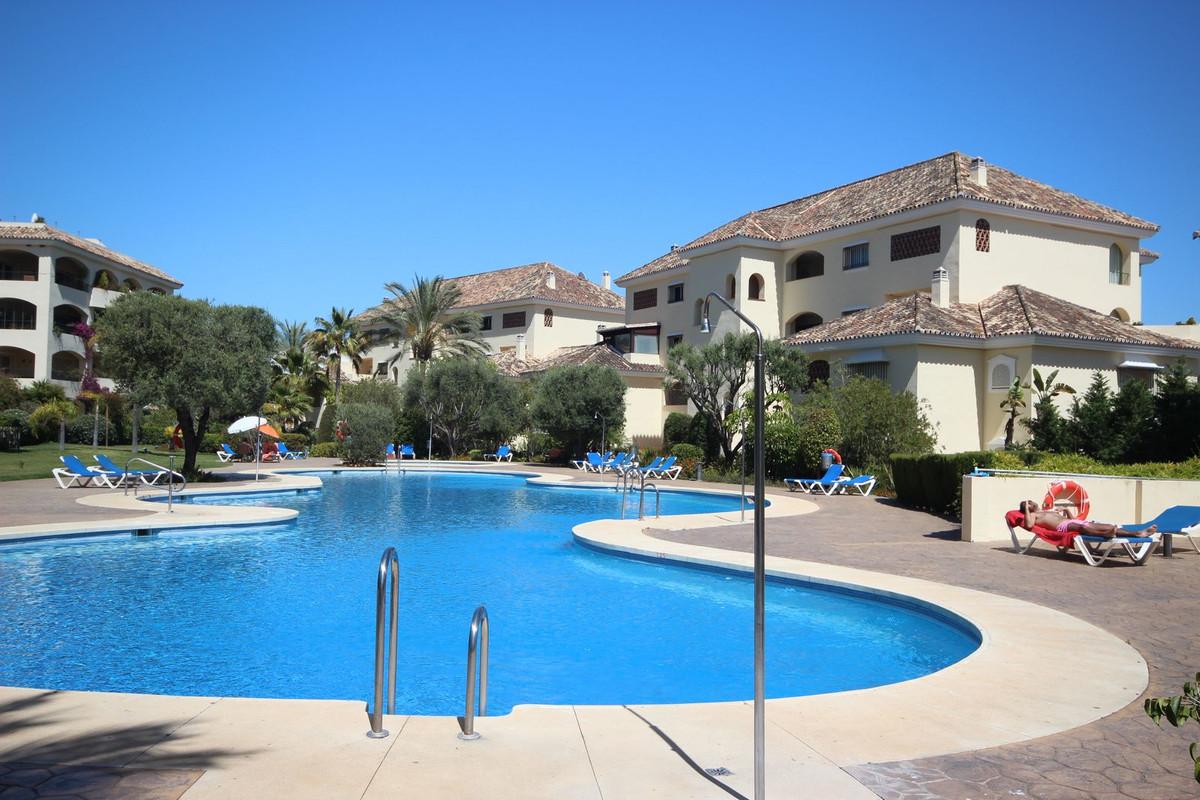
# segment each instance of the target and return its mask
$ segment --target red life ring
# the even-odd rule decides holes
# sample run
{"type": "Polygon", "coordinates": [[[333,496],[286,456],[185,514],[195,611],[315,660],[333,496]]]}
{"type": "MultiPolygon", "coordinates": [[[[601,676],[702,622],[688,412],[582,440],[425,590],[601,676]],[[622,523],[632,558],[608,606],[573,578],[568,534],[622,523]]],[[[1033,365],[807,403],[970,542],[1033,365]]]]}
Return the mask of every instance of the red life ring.
{"type": "Polygon", "coordinates": [[[1090,508],[1090,502],[1086,490],[1073,480],[1065,479],[1051,482],[1043,502],[1043,508],[1051,509],[1057,506],[1072,506],[1076,508],[1075,517],[1086,519],[1090,508]]]}
{"type": "Polygon", "coordinates": [[[174,449],[184,449],[183,430],[181,425],[177,424],[174,429],[171,436],[171,444],[174,449]]]}
{"type": "Polygon", "coordinates": [[[348,424],[344,419],[337,422],[335,429],[335,435],[339,442],[344,442],[346,438],[350,435],[350,429],[348,424]]]}
{"type": "Polygon", "coordinates": [[[829,448],[821,452],[824,454],[831,454],[834,464],[842,464],[843,462],[842,458],[836,450],[832,448],[829,448]]]}

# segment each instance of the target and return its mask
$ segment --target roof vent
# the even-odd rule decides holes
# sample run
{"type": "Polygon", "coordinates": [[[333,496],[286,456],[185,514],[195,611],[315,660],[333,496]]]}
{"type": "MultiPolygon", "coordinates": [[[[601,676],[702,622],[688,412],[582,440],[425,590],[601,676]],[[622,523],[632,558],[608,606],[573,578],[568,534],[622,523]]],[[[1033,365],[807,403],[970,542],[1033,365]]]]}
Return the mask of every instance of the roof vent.
{"type": "Polygon", "coordinates": [[[988,183],[987,166],[986,162],[981,158],[973,158],[970,163],[969,172],[970,178],[973,182],[982,187],[987,187],[988,183]]]}
{"type": "Polygon", "coordinates": [[[45,220],[43,216],[39,214],[34,213],[31,218],[31,223],[36,224],[44,224],[45,220]]]}
{"type": "Polygon", "coordinates": [[[933,306],[939,308],[948,308],[950,303],[949,273],[942,267],[938,267],[933,273],[931,284],[931,301],[933,306]]]}

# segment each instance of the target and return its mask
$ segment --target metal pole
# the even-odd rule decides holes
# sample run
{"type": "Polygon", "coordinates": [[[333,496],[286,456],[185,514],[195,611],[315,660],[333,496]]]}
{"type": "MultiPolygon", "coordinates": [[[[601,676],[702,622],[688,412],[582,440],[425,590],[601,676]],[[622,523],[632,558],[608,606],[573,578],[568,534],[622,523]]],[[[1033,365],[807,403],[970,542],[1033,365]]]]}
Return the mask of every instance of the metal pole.
{"type": "Polygon", "coordinates": [[[476,672],[477,657],[479,674],[479,716],[486,716],[489,649],[489,621],[485,606],[479,606],[473,614],[468,639],[466,690],[466,706],[463,721],[463,729],[457,736],[464,740],[474,740],[479,738],[479,734],[474,731],[476,672]]]}
{"type": "Polygon", "coordinates": [[[765,666],[764,662],[765,634],[765,461],[764,445],[765,387],[763,338],[762,329],[716,292],[709,292],[704,301],[701,332],[711,333],[709,318],[711,300],[716,299],[750,327],[756,335],[757,347],[754,359],[755,471],[754,506],[754,707],[754,800],[765,800],[765,666]]]}
{"type": "Polygon", "coordinates": [[[741,498],[740,502],[741,506],[741,519],[744,523],[745,511],[746,473],[745,456],[746,446],[744,413],[740,417],[741,447],[741,498]]]}
{"type": "Polygon", "coordinates": [[[385,661],[384,647],[385,643],[384,626],[384,596],[390,572],[391,579],[390,608],[388,616],[391,627],[390,634],[387,639],[389,647],[387,654],[390,663],[388,673],[387,713],[395,713],[395,684],[396,670],[399,566],[398,559],[394,548],[390,547],[384,553],[380,562],[377,580],[375,653],[374,702],[370,718],[371,730],[366,734],[370,738],[386,738],[390,733],[382,728],[384,709],[384,678],[383,674],[385,661]]]}
{"type": "Polygon", "coordinates": [[[427,460],[432,461],[432,422],[433,418],[432,413],[429,416],[428,436],[427,451],[427,460]]]}

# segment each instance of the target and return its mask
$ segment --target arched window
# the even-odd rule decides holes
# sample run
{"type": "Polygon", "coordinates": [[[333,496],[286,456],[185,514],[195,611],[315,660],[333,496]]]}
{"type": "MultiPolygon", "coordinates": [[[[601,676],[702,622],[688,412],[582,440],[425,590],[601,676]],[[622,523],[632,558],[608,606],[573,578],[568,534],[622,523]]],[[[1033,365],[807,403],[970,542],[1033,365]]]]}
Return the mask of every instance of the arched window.
{"type": "Polygon", "coordinates": [[[727,299],[735,299],[736,295],[736,277],[731,274],[726,277],[726,293],[727,299]]]}
{"type": "Polygon", "coordinates": [[[694,325],[699,326],[701,325],[703,316],[703,309],[704,301],[701,299],[696,299],[694,307],[694,325]]]}
{"type": "Polygon", "coordinates": [[[38,258],[32,254],[21,251],[1,251],[0,256],[0,280],[25,281],[37,281],[38,275],[38,258]]]}
{"type": "Polygon", "coordinates": [[[90,289],[87,281],[88,271],[86,267],[77,260],[67,257],[60,257],[55,260],[55,282],[60,285],[79,290],[86,291],[90,289]]]}
{"type": "Polygon", "coordinates": [[[37,306],[24,300],[12,298],[2,298],[0,302],[0,329],[15,330],[35,330],[37,325],[37,306]]]}
{"type": "Polygon", "coordinates": [[[807,329],[815,327],[823,323],[823,318],[817,314],[812,312],[804,312],[794,317],[788,324],[786,330],[789,335],[794,334],[807,329]]]}
{"type": "Polygon", "coordinates": [[[990,224],[986,219],[978,218],[975,225],[976,237],[976,250],[979,252],[990,252],[990,224]]]}
{"type": "Polygon", "coordinates": [[[755,273],[749,278],[748,298],[752,300],[758,300],[760,301],[764,299],[764,280],[760,274],[755,273]]]}
{"type": "Polygon", "coordinates": [[[992,367],[991,376],[991,387],[994,389],[1006,388],[1010,387],[1012,383],[1012,379],[1010,366],[1006,363],[997,363],[992,367]]]}
{"type": "Polygon", "coordinates": [[[828,382],[830,375],[830,366],[828,361],[824,360],[814,360],[809,362],[808,369],[808,375],[810,384],[821,382],[828,382]]]}
{"type": "Polygon", "coordinates": [[[1110,316],[1118,319],[1123,322],[1128,323],[1131,318],[1129,314],[1125,309],[1119,307],[1114,309],[1110,312],[1110,316]]]}
{"type": "Polygon", "coordinates": [[[56,306],[53,310],[53,325],[56,330],[67,333],[72,333],[71,329],[78,324],[87,322],[87,313],[75,306],[70,304],[63,304],[56,306]]]}
{"type": "Polygon", "coordinates": [[[788,280],[796,280],[824,275],[824,257],[820,252],[808,251],[797,256],[789,265],[788,280]]]}
{"type": "Polygon", "coordinates": [[[543,319],[543,323],[544,327],[553,327],[554,319],[554,313],[552,309],[546,308],[544,311],[543,319]]]}
{"type": "Polygon", "coordinates": [[[93,281],[93,288],[98,288],[108,290],[116,290],[119,284],[118,279],[108,270],[101,269],[96,272],[93,281]]]}
{"type": "Polygon", "coordinates": [[[141,288],[139,283],[132,278],[128,278],[121,284],[121,291],[137,291],[141,288]]]}
{"type": "Polygon", "coordinates": [[[1114,244],[1110,247],[1109,254],[1109,282],[1112,284],[1122,285],[1128,283],[1128,275],[1124,270],[1124,254],[1118,245],[1114,244]]]}

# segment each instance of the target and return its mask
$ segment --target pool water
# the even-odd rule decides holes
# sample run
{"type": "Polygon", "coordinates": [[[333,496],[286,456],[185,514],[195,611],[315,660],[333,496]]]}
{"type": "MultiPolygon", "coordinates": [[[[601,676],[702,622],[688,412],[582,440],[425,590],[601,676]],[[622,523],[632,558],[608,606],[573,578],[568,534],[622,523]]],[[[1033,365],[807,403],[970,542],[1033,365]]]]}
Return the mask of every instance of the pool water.
{"type": "MultiPolygon", "coordinates": [[[[491,622],[489,713],[504,713],[517,703],[590,704],[690,702],[746,699],[752,696],[752,581],[745,576],[635,560],[593,550],[572,540],[571,527],[583,521],[619,516],[619,496],[610,490],[536,486],[516,476],[411,473],[324,473],[322,491],[251,497],[209,497],[195,502],[295,508],[301,516],[289,524],[164,532],[147,538],[121,534],[0,546],[0,684],[44,688],[225,696],[369,699],[373,677],[375,580],[382,550],[395,545],[401,564],[397,710],[404,714],[462,714],[468,626],[476,605],[486,604],[491,622]]],[[[858,593],[773,581],[767,585],[766,669],[768,697],[843,691],[905,680],[943,668],[972,652],[980,642],[974,629],[943,614],[858,593]]],[[[736,497],[665,491],[664,515],[737,509],[736,497]]]]}

